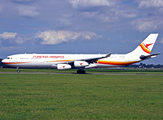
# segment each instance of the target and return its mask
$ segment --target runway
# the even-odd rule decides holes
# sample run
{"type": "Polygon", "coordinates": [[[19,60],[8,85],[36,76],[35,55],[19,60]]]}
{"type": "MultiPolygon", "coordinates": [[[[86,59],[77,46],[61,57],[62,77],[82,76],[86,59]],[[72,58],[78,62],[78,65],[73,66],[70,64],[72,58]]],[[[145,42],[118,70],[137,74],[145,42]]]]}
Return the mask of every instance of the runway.
{"type": "Polygon", "coordinates": [[[149,74],[143,73],[141,74],[142,73],[138,73],[132,74],[134,73],[129,74],[121,73],[88,73],[84,74],[70,73],[56,73],[42,72],[19,72],[21,73],[13,72],[0,72],[0,74],[60,74],[71,75],[75,74],[76,75],[138,75],[153,76],[163,76],[163,74],[149,74]]]}

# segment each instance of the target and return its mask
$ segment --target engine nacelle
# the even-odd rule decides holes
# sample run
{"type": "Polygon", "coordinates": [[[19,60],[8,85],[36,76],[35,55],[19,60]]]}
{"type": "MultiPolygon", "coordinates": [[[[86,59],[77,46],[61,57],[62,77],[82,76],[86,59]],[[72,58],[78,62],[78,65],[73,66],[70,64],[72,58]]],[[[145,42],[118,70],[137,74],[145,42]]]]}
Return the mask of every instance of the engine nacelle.
{"type": "Polygon", "coordinates": [[[74,61],[74,66],[77,67],[84,67],[89,65],[88,62],[84,61],[74,61]]]}
{"type": "Polygon", "coordinates": [[[58,64],[57,67],[58,70],[62,70],[71,69],[71,65],[67,64],[58,64]]]}

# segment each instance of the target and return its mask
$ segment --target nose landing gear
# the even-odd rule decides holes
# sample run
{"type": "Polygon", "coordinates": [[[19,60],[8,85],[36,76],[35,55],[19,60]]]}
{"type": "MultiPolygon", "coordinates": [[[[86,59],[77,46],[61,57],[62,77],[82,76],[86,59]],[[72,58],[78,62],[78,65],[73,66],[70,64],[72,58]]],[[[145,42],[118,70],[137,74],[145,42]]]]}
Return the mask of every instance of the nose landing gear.
{"type": "Polygon", "coordinates": [[[17,67],[17,72],[20,73],[19,67],[17,67]]]}

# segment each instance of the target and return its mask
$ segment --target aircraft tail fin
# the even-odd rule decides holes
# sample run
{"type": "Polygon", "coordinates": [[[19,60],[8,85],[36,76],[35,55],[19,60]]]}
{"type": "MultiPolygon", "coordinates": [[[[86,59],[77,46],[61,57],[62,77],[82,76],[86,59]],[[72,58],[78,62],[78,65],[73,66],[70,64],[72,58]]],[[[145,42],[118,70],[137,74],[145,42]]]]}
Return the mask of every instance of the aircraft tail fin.
{"type": "Polygon", "coordinates": [[[158,34],[150,34],[136,49],[129,53],[129,54],[138,55],[149,55],[150,54],[155,43],[158,36],[158,34]]]}

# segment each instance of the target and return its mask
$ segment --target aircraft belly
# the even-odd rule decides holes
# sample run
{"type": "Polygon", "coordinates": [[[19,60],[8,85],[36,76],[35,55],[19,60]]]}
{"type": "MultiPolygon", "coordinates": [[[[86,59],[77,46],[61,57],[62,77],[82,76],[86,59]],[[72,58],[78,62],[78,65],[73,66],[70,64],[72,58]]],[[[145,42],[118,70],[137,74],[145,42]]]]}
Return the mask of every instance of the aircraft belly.
{"type": "Polygon", "coordinates": [[[104,64],[97,64],[97,67],[95,68],[105,68],[118,67],[123,65],[116,65],[104,64]]]}
{"type": "Polygon", "coordinates": [[[17,67],[28,68],[50,68],[52,65],[52,63],[44,62],[13,62],[11,63],[7,63],[7,65],[9,65],[13,67],[17,67]]]}

